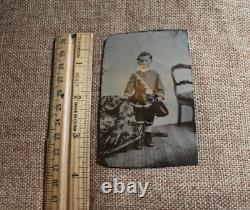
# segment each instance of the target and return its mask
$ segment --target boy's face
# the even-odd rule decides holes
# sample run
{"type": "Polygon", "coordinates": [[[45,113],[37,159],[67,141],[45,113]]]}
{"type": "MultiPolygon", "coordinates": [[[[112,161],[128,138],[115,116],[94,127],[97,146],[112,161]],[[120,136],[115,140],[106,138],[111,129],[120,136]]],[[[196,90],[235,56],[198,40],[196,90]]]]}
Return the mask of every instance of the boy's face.
{"type": "Polygon", "coordinates": [[[150,56],[146,55],[147,56],[142,56],[138,58],[138,64],[140,68],[140,70],[144,71],[148,70],[152,61],[150,58],[150,56]]]}

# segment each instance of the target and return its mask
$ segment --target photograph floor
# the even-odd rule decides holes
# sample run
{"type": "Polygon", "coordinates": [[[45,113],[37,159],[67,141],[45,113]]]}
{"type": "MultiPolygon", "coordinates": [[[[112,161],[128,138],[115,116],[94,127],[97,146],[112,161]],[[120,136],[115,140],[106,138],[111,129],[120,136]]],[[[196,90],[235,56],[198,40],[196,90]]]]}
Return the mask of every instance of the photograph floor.
{"type": "Polygon", "coordinates": [[[156,167],[177,166],[194,165],[198,164],[197,144],[196,139],[196,134],[191,123],[184,123],[179,127],[175,124],[161,126],[155,127],[152,133],[152,137],[154,145],[153,147],[149,147],[144,144],[141,150],[135,149],[133,144],[127,147],[127,150],[117,152],[105,158],[105,162],[111,167],[134,168],[156,167]]]}

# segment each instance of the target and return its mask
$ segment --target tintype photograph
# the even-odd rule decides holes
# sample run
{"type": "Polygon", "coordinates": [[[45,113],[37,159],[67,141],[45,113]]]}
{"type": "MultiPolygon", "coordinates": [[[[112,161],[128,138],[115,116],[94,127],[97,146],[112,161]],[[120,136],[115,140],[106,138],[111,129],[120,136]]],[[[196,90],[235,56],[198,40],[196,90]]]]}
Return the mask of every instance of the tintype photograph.
{"type": "Polygon", "coordinates": [[[179,166],[194,165],[198,164],[198,160],[197,141],[195,119],[194,88],[192,77],[192,71],[187,30],[170,30],[168,31],[154,31],[138,32],[119,34],[114,34],[108,37],[104,44],[102,64],[102,74],[99,119],[98,148],[98,159],[100,164],[108,167],[131,168],[151,168],[173,166],[179,166]]]}

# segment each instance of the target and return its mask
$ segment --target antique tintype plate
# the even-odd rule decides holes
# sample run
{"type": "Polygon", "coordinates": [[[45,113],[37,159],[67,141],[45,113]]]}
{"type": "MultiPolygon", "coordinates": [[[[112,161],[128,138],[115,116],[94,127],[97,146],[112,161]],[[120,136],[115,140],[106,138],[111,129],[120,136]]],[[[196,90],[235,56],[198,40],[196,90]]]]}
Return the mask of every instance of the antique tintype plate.
{"type": "Polygon", "coordinates": [[[121,34],[115,34],[108,37],[105,43],[102,66],[102,80],[100,106],[100,117],[98,159],[101,164],[109,167],[132,168],[139,168],[193,165],[198,163],[197,141],[195,125],[194,98],[194,89],[193,85],[187,31],[181,30],[172,30],[168,31],[152,31],[121,34]]]}

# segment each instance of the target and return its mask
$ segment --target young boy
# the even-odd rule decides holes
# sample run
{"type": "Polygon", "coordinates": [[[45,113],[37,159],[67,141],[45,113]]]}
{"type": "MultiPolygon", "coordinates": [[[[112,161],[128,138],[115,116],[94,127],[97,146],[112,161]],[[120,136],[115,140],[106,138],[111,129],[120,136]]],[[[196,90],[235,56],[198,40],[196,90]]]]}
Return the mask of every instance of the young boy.
{"type": "Polygon", "coordinates": [[[136,148],[141,149],[144,140],[145,144],[150,147],[154,146],[151,136],[152,128],[154,120],[155,114],[154,107],[153,109],[152,102],[155,100],[162,101],[164,98],[164,87],[159,74],[155,71],[150,69],[150,65],[152,61],[152,55],[147,52],[143,52],[138,55],[137,59],[138,63],[138,71],[131,75],[126,87],[124,94],[131,102],[133,106],[135,118],[138,125],[140,131],[143,132],[143,126],[145,132],[144,139],[143,138],[136,142],[136,148]]]}

